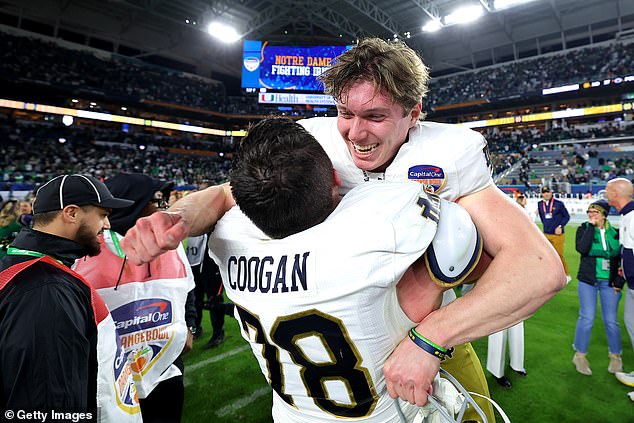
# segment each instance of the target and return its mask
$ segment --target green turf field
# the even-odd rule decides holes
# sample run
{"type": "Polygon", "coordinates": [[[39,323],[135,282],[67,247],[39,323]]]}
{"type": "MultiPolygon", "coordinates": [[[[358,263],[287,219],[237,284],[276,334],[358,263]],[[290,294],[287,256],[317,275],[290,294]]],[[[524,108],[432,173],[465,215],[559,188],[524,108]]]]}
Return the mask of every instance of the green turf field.
{"type": "MultiPolygon", "coordinates": [[[[576,372],[571,361],[573,354],[572,345],[578,308],[576,272],[580,258],[574,249],[574,227],[567,229],[566,255],[574,280],[525,323],[525,364],[528,376],[523,379],[509,369],[507,375],[513,383],[512,389],[504,389],[498,386],[491,375],[487,373],[492,396],[504,409],[513,423],[539,422],[634,423],[634,405],[625,394],[632,389],[621,384],[607,371],[608,361],[607,340],[598,309],[588,356],[594,374],[587,377],[576,372]]],[[[222,423],[237,422],[256,423],[271,422],[271,391],[260,371],[255,359],[240,335],[236,321],[226,317],[226,341],[217,348],[206,351],[202,349],[209,337],[209,317],[205,311],[205,335],[194,343],[194,349],[186,358],[184,422],[205,422],[222,423]]],[[[620,309],[625,371],[634,370],[634,353],[622,320],[623,300],[620,309]]],[[[485,366],[487,342],[483,339],[473,343],[480,358],[485,366]]]]}

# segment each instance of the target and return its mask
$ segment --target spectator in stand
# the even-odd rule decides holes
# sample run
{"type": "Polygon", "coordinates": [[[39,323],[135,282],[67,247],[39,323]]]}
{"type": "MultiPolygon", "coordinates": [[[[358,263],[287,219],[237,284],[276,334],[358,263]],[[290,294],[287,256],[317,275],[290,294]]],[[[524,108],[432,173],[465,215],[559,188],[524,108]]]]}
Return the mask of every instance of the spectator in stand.
{"type": "Polygon", "coordinates": [[[608,341],[609,359],[608,372],[613,373],[622,371],[622,349],[620,328],[617,315],[623,282],[623,278],[618,275],[620,253],[619,236],[617,230],[608,222],[607,217],[610,206],[606,201],[600,200],[590,204],[587,211],[588,221],[581,224],[578,228],[576,234],[576,249],[581,256],[578,274],[579,317],[577,321],[573,346],[576,351],[572,360],[578,372],[588,376],[592,374],[587,357],[589,342],[597,307],[597,296],[600,297],[602,317],[608,341]]]}
{"type": "Polygon", "coordinates": [[[3,204],[0,210],[0,257],[4,257],[9,244],[13,241],[22,227],[18,221],[21,213],[20,212],[19,202],[16,200],[9,200],[3,204]]]}
{"type": "Polygon", "coordinates": [[[543,231],[546,237],[556,250],[562,262],[568,283],[571,279],[569,268],[564,256],[565,230],[565,225],[570,221],[570,216],[563,202],[554,198],[552,192],[549,187],[543,186],[541,191],[542,195],[542,201],[538,202],[538,213],[543,226],[543,231]]]}
{"type": "Polygon", "coordinates": [[[32,206],[30,201],[23,200],[19,202],[19,212],[18,223],[23,227],[30,227],[32,220],[32,206]]]}

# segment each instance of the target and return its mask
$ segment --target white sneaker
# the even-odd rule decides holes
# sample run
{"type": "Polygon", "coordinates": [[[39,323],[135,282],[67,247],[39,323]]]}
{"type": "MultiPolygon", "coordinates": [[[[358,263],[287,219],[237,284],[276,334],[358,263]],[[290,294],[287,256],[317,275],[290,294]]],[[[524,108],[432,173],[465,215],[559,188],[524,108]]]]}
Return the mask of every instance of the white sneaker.
{"type": "MultiPolygon", "coordinates": [[[[627,373],[621,372],[616,372],[615,375],[617,379],[618,380],[622,383],[628,386],[633,387],[634,387],[634,372],[627,373]]],[[[634,395],[634,392],[631,393],[627,395],[634,395]]]]}
{"type": "Polygon", "coordinates": [[[566,275],[566,285],[568,285],[571,281],[572,279],[570,275],[566,275]]]}
{"type": "Polygon", "coordinates": [[[627,394],[629,398],[633,401],[634,401],[634,391],[633,391],[631,392],[630,392],[627,394]]]}

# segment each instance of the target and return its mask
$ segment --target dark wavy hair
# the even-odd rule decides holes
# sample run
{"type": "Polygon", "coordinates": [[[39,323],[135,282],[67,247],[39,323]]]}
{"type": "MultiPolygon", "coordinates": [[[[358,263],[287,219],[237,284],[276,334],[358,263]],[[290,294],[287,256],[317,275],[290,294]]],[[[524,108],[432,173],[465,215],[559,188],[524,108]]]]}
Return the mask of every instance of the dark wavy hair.
{"type": "Polygon", "coordinates": [[[270,117],[263,120],[249,128],[247,136],[243,138],[233,163],[230,179],[233,195],[240,209],[265,233],[272,238],[282,238],[301,231],[320,223],[329,215],[333,208],[333,164],[317,140],[300,125],[287,118],[270,117]]]}

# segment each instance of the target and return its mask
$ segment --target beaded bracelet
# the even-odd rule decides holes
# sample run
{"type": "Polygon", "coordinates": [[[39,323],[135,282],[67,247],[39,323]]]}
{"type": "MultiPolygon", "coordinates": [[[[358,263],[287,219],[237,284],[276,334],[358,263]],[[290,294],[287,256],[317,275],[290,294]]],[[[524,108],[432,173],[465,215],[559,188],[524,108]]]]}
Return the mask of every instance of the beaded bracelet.
{"type": "Polygon", "coordinates": [[[413,327],[408,334],[411,340],[418,346],[427,352],[433,355],[443,361],[448,358],[451,358],[454,350],[454,348],[445,349],[445,348],[439,346],[421,335],[413,327]]]}

